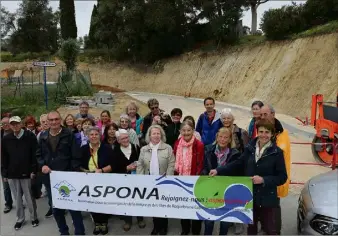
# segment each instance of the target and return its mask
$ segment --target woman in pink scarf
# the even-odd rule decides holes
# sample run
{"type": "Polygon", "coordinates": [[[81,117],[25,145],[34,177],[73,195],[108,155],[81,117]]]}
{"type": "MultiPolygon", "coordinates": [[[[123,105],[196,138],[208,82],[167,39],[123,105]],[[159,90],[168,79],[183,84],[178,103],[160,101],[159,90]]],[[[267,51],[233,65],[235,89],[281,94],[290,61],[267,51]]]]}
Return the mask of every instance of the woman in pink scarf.
{"type": "MultiPolygon", "coordinates": [[[[204,146],[202,142],[195,138],[194,133],[195,129],[191,121],[184,121],[182,124],[180,129],[181,137],[176,141],[174,149],[174,153],[176,157],[175,167],[175,171],[177,175],[189,176],[194,175],[200,175],[203,169],[204,153],[204,146]]],[[[181,224],[182,230],[181,235],[188,235],[191,230],[193,235],[200,235],[202,221],[196,220],[182,219],[181,224]]]]}

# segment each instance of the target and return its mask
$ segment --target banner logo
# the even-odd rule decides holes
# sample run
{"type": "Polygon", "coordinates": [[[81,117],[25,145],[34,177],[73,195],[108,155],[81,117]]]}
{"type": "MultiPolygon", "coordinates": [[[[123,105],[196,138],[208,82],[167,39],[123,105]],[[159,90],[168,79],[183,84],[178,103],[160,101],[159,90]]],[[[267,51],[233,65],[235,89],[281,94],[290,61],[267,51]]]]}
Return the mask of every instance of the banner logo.
{"type": "Polygon", "coordinates": [[[66,181],[64,181],[66,180],[62,181],[55,185],[54,188],[58,190],[58,191],[61,196],[61,197],[66,198],[70,197],[70,193],[74,191],[76,191],[76,189],[70,184],[66,181]]]}

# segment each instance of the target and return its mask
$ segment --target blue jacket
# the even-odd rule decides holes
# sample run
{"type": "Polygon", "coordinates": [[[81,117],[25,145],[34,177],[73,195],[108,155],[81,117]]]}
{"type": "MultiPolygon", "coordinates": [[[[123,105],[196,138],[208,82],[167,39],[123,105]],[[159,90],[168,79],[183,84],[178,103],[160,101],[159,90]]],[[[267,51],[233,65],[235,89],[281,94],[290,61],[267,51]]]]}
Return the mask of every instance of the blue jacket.
{"type": "Polygon", "coordinates": [[[200,116],[197,123],[196,130],[196,131],[200,133],[202,140],[203,144],[206,145],[212,144],[215,141],[216,135],[218,131],[223,125],[220,119],[220,113],[216,111],[216,113],[214,119],[210,125],[207,112],[205,112],[202,114],[200,116]]]}

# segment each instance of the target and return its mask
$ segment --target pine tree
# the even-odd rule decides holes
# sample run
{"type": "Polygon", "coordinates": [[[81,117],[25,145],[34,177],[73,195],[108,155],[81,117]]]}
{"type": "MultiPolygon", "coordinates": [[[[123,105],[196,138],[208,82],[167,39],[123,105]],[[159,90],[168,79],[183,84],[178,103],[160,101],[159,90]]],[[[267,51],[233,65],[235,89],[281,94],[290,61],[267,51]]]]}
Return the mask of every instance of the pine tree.
{"type": "Polygon", "coordinates": [[[75,9],[74,0],[60,0],[60,6],[59,4],[60,10],[60,14],[61,14],[60,18],[61,32],[62,39],[67,40],[68,38],[72,38],[76,39],[77,37],[77,29],[75,17],[75,9]]]}

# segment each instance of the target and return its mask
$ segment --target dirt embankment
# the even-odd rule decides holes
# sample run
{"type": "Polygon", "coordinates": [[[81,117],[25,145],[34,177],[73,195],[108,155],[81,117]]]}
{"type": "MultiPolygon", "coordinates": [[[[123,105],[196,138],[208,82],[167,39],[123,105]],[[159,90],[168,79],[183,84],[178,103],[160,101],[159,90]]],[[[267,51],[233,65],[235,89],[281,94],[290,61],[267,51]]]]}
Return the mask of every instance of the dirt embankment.
{"type": "MultiPolygon", "coordinates": [[[[240,105],[249,106],[253,99],[259,99],[270,102],[281,113],[304,117],[310,114],[311,95],[317,93],[324,94],[326,101],[334,101],[338,88],[338,34],[332,34],[276,43],[266,43],[259,46],[237,48],[215,53],[190,53],[161,62],[158,67],[160,72],[156,73],[151,70],[138,70],[124,65],[114,64],[90,64],[80,63],[79,70],[85,70],[89,68],[93,84],[108,86],[129,91],[142,91],[180,95],[189,94],[193,97],[215,96],[219,100],[240,105]]],[[[48,69],[48,79],[53,80],[56,76],[57,67],[48,69]]],[[[3,63],[2,69],[9,63],[3,63]]]]}

